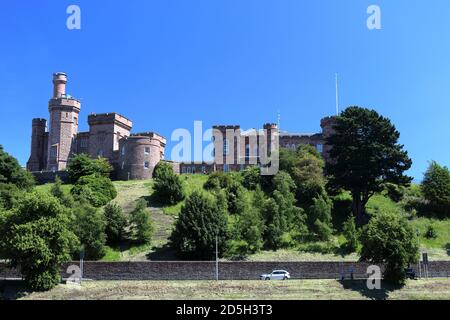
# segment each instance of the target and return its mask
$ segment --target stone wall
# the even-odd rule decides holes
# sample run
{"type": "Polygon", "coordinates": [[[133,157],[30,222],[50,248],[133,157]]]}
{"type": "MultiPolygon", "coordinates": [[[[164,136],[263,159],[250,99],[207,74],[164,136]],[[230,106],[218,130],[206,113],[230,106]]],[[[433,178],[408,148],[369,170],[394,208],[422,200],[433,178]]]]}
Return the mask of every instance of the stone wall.
{"type": "Polygon", "coordinates": [[[69,183],[70,179],[69,175],[67,171],[58,171],[54,172],[50,171],[43,171],[41,172],[32,172],[32,173],[38,185],[49,183],[53,183],[55,180],[56,176],[59,176],[63,183],[69,183]]]}
{"type": "MultiPolygon", "coordinates": [[[[95,280],[208,280],[215,279],[215,262],[179,262],[146,261],[142,262],[84,262],[84,278],[95,280]]],[[[367,278],[366,270],[369,264],[357,262],[219,262],[219,279],[226,280],[246,280],[259,279],[259,275],[278,269],[282,269],[290,272],[293,279],[340,279],[343,273],[349,279],[351,270],[353,270],[354,278],[367,278]]],[[[450,277],[450,261],[434,261],[429,264],[429,277],[450,277]]],[[[4,263],[0,263],[0,278],[15,278],[19,277],[18,273],[5,267],[4,263]]],[[[78,261],[62,266],[62,277],[67,279],[70,275],[66,273],[67,267],[72,264],[78,265],[78,261]]]]}

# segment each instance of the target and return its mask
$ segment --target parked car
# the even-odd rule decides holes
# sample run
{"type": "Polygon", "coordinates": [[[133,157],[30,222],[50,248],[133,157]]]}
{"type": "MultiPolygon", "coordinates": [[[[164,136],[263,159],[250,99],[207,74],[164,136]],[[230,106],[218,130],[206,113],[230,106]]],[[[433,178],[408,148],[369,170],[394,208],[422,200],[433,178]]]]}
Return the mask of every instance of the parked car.
{"type": "Polygon", "coordinates": [[[284,270],[273,270],[272,273],[260,275],[260,279],[263,280],[285,280],[290,279],[290,273],[284,270]]]}

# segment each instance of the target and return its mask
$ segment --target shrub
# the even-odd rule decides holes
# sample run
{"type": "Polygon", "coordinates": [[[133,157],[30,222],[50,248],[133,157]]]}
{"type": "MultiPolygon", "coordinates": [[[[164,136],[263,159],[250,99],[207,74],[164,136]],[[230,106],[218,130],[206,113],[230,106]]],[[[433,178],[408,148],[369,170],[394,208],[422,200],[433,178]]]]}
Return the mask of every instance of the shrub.
{"type": "Polygon", "coordinates": [[[118,205],[114,203],[110,203],[105,206],[104,210],[104,214],[106,221],[106,226],[105,231],[107,238],[107,242],[110,244],[115,244],[122,240],[123,240],[124,236],[126,232],[126,227],[128,226],[128,222],[126,217],[123,213],[122,208],[118,205]]]}
{"type": "Polygon", "coordinates": [[[71,195],[67,195],[62,189],[62,183],[61,179],[57,176],[55,179],[55,182],[52,187],[50,191],[50,192],[54,197],[58,199],[63,206],[70,208],[74,205],[74,201],[72,196],[71,198],[71,195]]]}
{"type": "Polygon", "coordinates": [[[239,182],[235,181],[234,181],[230,183],[226,189],[227,205],[227,206],[229,213],[234,214],[239,214],[243,212],[245,207],[245,189],[241,186],[239,182]]]}
{"type": "Polygon", "coordinates": [[[157,178],[155,179],[154,190],[154,194],[157,199],[163,204],[172,205],[177,203],[184,199],[185,196],[183,188],[182,183],[178,175],[175,174],[172,167],[165,165],[161,165],[158,169],[156,173],[157,178]]]}
{"type": "Polygon", "coordinates": [[[207,180],[204,185],[204,189],[207,190],[211,190],[224,189],[228,188],[236,177],[230,173],[226,173],[218,171],[217,171],[210,174],[209,175],[207,180]]]}
{"type": "Polygon", "coordinates": [[[425,174],[421,187],[423,193],[425,198],[429,201],[431,207],[439,213],[450,214],[450,173],[447,167],[440,166],[437,162],[433,161],[430,165],[425,174]]]}
{"type": "Polygon", "coordinates": [[[139,243],[150,243],[151,241],[154,230],[153,224],[149,213],[147,210],[147,203],[144,199],[140,199],[137,203],[134,209],[130,214],[130,220],[132,236],[135,241],[139,243]]]}
{"type": "Polygon", "coordinates": [[[241,172],[242,176],[242,185],[249,190],[254,190],[259,186],[261,185],[261,177],[260,168],[256,166],[250,166],[246,168],[241,172]]]}
{"type": "Polygon", "coordinates": [[[44,194],[32,193],[24,194],[14,209],[6,213],[0,213],[0,256],[8,260],[11,266],[19,269],[29,287],[34,290],[49,290],[58,284],[61,278],[60,273],[62,264],[70,260],[70,253],[77,245],[77,237],[68,229],[69,221],[67,210],[54,197],[44,194]]]}
{"type": "Polygon", "coordinates": [[[307,214],[307,218],[308,224],[310,228],[311,233],[319,240],[324,241],[328,240],[332,234],[332,223],[331,225],[332,217],[331,218],[332,205],[333,205],[330,199],[326,196],[322,196],[313,199],[313,203],[308,209],[307,214]]]}
{"type": "Polygon", "coordinates": [[[384,276],[385,280],[394,284],[404,284],[406,277],[404,270],[409,264],[416,263],[418,259],[419,250],[415,234],[412,228],[404,218],[395,214],[389,213],[378,213],[362,230],[360,239],[362,247],[361,252],[361,260],[376,264],[385,264],[384,276]]]}
{"type": "Polygon", "coordinates": [[[438,235],[435,226],[433,224],[429,224],[425,233],[425,237],[428,239],[434,239],[438,237],[438,235]]]}
{"type": "Polygon", "coordinates": [[[96,175],[109,178],[113,168],[109,163],[107,159],[100,157],[96,159],[92,159],[89,155],[85,154],[78,154],[70,159],[67,168],[68,172],[72,183],[77,183],[80,178],[86,176],[96,175]]]}
{"type": "Polygon", "coordinates": [[[173,173],[173,169],[172,165],[166,162],[162,161],[160,161],[155,167],[152,175],[153,179],[158,179],[163,177],[169,174],[169,173],[173,173]]]}
{"type": "Polygon", "coordinates": [[[386,183],[384,186],[385,189],[388,197],[393,201],[396,202],[400,202],[403,198],[405,194],[405,188],[404,186],[400,186],[392,183],[386,183]]]}
{"type": "Polygon", "coordinates": [[[71,193],[76,200],[84,199],[88,201],[88,202],[95,207],[100,207],[105,205],[112,200],[117,197],[117,192],[113,184],[109,178],[103,176],[91,175],[89,176],[82,176],[72,188],[71,193]]]}
{"type": "MultiPolygon", "coordinates": [[[[105,232],[106,222],[104,215],[96,208],[85,202],[83,203],[77,203],[72,210],[74,218],[72,225],[72,229],[79,239],[81,246],[78,250],[84,250],[86,260],[98,260],[104,257],[106,250],[105,246],[106,244],[106,236],[105,232]]],[[[74,257],[77,257],[79,252],[73,252],[74,257]]]]}
{"type": "Polygon", "coordinates": [[[359,243],[359,233],[356,227],[355,220],[353,216],[351,216],[344,222],[343,227],[343,234],[346,240],[345,247],[345,249],[349,252],[353,252],[357,251],[359,243]]]}
{"type": "Polygon", "coordinates": [[[23,193],[16,185],[9,183],[8,184],[0,183],[0,209],[3,208],[7,210],[11,209],[16,205],[18,201],[23,195],[23,193]]]}
{"type": "Polygon", "coordinates": [[[171,238],[173,246],[181,257],[192,257],[202,259],[210,259],[214,257],[215,253],[215,241],[217,235],[218,243],[218,252],[221,257],[225,251],[226,245],[228,240],[227,219],[226,213],[222,209],[218,207],[216,199],[213,196],[194,191],[186,200],[182,208],[178,219],[175,224],[175,228],[171,238]]]}

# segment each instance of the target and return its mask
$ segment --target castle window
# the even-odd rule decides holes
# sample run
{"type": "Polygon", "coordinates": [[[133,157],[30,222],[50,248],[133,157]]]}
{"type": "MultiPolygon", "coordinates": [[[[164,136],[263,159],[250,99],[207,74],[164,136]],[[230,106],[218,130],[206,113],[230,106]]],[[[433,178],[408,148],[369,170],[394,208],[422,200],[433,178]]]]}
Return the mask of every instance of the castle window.
{"type": "Polygon", "coordinates": [[[78,125],[78,118],[76,117],[74,117],[74,121],[75,125],[78,125]]]}
{"type": "Polygon", "coordinates": [[[229,153],[229,143],[228,139],[225,139],[223,145],[223,153],[226,157],[229,153]]]}
{"type": "Polygon", "coordinates": [[[191,172],[191,168],[189,167],[187,167],[187,174],[190,174],[191,172]]]}
{"type": "Polygon", "coordinates": [[[145,163],[144,161],[144,169],[149,169],[150,168],[150,164],[147,160],[145,163]]]}
{"type": "Polygon", "coordinates": [[[186,167],[182,167],[182,173],[185,174],[186,172],[186,167]]]}
{"type": "Polygon", "coordinates": [[[125,148],[125,146],[122,146],[121,151],[122,156],[124,156],[126,151],[125,148]]]}
{"type": "Polygon", "coordinates": [[[224,164],[223,171],[225,172],[229,172],[229,165],[228,164],[224,164]]]}
{"type": "Polygon", "coordinates": [[[245,157],[246,161],[248,161],[250,156],[250,145],[248,144],[246,144],[245,149],[245,157]]]}
{"type": "Polygon", "coordinates": [[[57,158],[57,146],[51,146],[50,151],[50,157],[53,158],[57,158]]]}
{"type": "Polygon", "coordinates": [[[202,173],[204,173],[205,175],[206,171],[206,167],[204,166],[202,166],[202,173]]]}
{"type": "Polygon", "coordinates": [[[148,154],[146,155],[150,154],[150,147],[145,147],[145,152],[144,150],[145,154],[148,154]]]}

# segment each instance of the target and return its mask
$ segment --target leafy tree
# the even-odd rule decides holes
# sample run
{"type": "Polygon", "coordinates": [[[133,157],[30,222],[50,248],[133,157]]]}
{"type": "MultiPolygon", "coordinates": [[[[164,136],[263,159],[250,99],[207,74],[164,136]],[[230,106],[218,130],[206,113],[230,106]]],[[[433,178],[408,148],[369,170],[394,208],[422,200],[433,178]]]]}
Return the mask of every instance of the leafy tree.
{"type": "Polygon", "coordinates": [[[392,201],[396,202],[400,202],[403,198],[405,194],[406,188],[403,186],[399,186],[395,184],[390,183],[386,183],[384,187],[386,191],[387,195],[392,201]]]}
{"type": "Polygon", "coordinates": [[[16,158],[13,157],[3,150],[3,148],[0,144],[0,184],[12,184],[16,185],[20,189],[24,189],[29,190],[33,187],[35,183],[34,178],[31,174],[22,168],[16,158]]]}
{"type": "Polygon", "coordinates": [[[361,260],[376,264],[384,264],[385,268],[384,275],[385,280],[394,284],[404,284],[406,277],[404,269],[410,264],[418,262],[419,249],[416,236],[412,228],[404,218],[398,215],[391,213],[379,213],[362,229],[361,240],[362,247],[361,252],[361,260]]]}
{"type": "Polygon", "coordinates": [[[368,221],[365,207],[370,198],[376,193],[382,191],[383,185],[387,182],[408,186],[412,179],[402,173],[410,168],[412,163],[406,151],[403,150],[403,145],[398,144],[399,133],[389,119],[381,116],[375,111],[358,107],[349,107],[336,118],[336,123],[334,127],[335,133],[327,139],[327,144],[332,146],[330,153],[332,161],[328,162],[326,171],[330,179],[330,186],[335,189],[344,189],[350,191],[353,199],[352,211],[357,220],[358,224],[363,224],[368,221]]]}
{"type": "Polygon", "coordinates": [[[126,232],[126,227],[128,226],[128,222],[126,217],[123,213],[122,208],[118,204],[114,203],[110,203],[105,206],[104,210],[104,214],[106,221],[106,227],[105,231],[107,238],[107,242],[110,244],[115,244],[122,240],[126,232]]]}
{"type": "Polygon", "coordinates": [[[11,266],[19,269],[29,287],[34,290],[49,290],[60,282],[61,276],[60,272],[62,264],[70,260],[70,253],[77,244],[77,237],[68,229],[69,221],[67,210],[54,197],[44,194],[32,193],[24,194],[14,209],[0,214],[0,256],[8,260],[11,266]]]}
{"type": "Polygon", "coordinates": [[[254,190],[259,186],[261,185],[261,175],[260,170],[261,169],[256,166],[250,166],[246,168],[241,172],[242,176],[242,185],[249,190],[254,190]]]}
{"type": "Polygon", "coordinates": [[[96,208],[90,205],[89,203],[82,201],[81,203],[77,203],[72,210],[74,217],[71,228],[78,238],[80,242],[81,246],[77,251],[73,252],[74,256],[78,256],[80,250],[84,250],[86,260],[98,260],[104,257],[106,253],[106,233],[105,235],[106,220],[103,214],[96,208]]]}
{"type": "Polygon", "coordinates": [[[66,207],[71,208],[74,204],[74,200],[72,196],[65,193],[62,189],[62,182],[61,180],[58,176],[55,178],[55,182],[51,188],[50,193],[56,198],[60,201],[60,203],[66,207]]]}
{"type": "Polygon", "coordinates": [[[217,201],[213,196],[194,191],[186,200],[182,208],[171,237],[173,245],[180,256],[187,257],[192,257],[200,259],[210,259],[214,257],[215,253],[215,241],[217,235],[218,243],[218,252],[221,257],[224,252],[228,238],[227,221],[226,213],[222,209],[218,207],[217,201]]]}
{"type": "Polygon", "coordinates": [[[319,152],[313,147],[309,145],[300,145],[296,151],[282,148],[280,151],[280,169],[289,173],[296,185],[296,197],[300,206],[305,209],[313,204],[313,199],[325,194],[325,188],[326,180],[324,176],[324,168],[325,164],[319,152]]]}
{"type": "Polygon", "coordinates": [[[237,183],[241,183],[239,175],[232,173],[227,173],[219,171],[217,171],[208,175],[208,178],[204,185],[204,190],[208,190],[227,189],[230,185],[237,182],[237,183]]]}
{"type": "Polygon", "coordinates": [[[343,234],[346,240],[345,247],[345,249],[349,252],[353,252],[357,251],[359,243],[359,233],[356,227],[355,220],[353,216],[351,216],[344,222],[343,227],[343,234]]]}
{"type": "Polygon", "coordinates": [[[23,196],[24,191],[20,190],[17,186],[11,183],[6,184],[4,183],[0,183],[0,209],[3,208],[6,210],[12,209],[17,203],[19,199],[23,196]]]}
{"type": "Polygon", "coordinates": [[[151,241],[154,230],[153,224],[149,213],[147,210],[147,203],[144,199],[140,199],[137,203],[135,208],[130,214],[130,221],[131,225],[132,235],[135,240],[140,243],[150,243],[151,241]]]}
{"type": "Polygon", "coordinates": [[[445,214],[450,214],[450,173],[447,167],[440,166],[437,162],[433,161],[429,166],[425,174],[421,187],[425,199],[429,201],[431,207],[438,212],[441,212],[445,214]]]}
{"type": "Polygon", "coordinates": [[[71,158],[69,161],[67,169],[72,183],[77,183],[80,178],[85,176],[96,175],[104,177],[109,178],[111,173],[113,169],[108,160],[104,158],[99,157],[96,159],[92,159],[89,155],[85,154],[78,154],[71,158]]]}
{"type": "Polygon", "coordinates": [[[434,225],[430,223],[427,227],[427,229],[425,233],[425,237],[428,239],[434,239],[438,237],[438,235],[436,229],[434,225]]]}
{"type": "Polygon", "coordinates": [[[238,181],[234,181],[230,183],[226,189],[227,202],[227,206],[229,213],[234,214],[239,214],[243,212],[245,208],[245,190],[238,181]]]}
{"type": "Polygon", "coordinates": [[[117,192],[113,184],[109,178],[103,176],[91,175],[89,176],[82,176],[74,185],[71,190],[71,194],[78,200],[83,199],[87,200],[89,203],[95,207],[100,207],[106,204],[117,197],[117,192]]]}
{"type": "Polygon", "coordinates": [[[175,174],[172,167],[170,166],[161,165],[158,169],[156,173],[157,178],[155,179],[154,190],[154,194],[159,200],[162,204],[172,205],[177,203],[184,199],[185,195],[182,183],[178,175],[175,174]]]}
{"type": "Polygon", "coordinates": [[[172,165],[166,162],[162,161],[160,161],[155,167],[152,175],[153,179],[156,179],[161,178],[173,172],[173,168],[172,165]]]}
{"type": "Polygon", "coordinates": [[[312,232],[319,240],[326,241],[331,237],[332,233],[332,219],[331,215],[332,207],[332,201],[326,196],[320,196],[313,199],[313,204],[309,208],[307,212],[307,216],[308,224],[312,232]]]}

